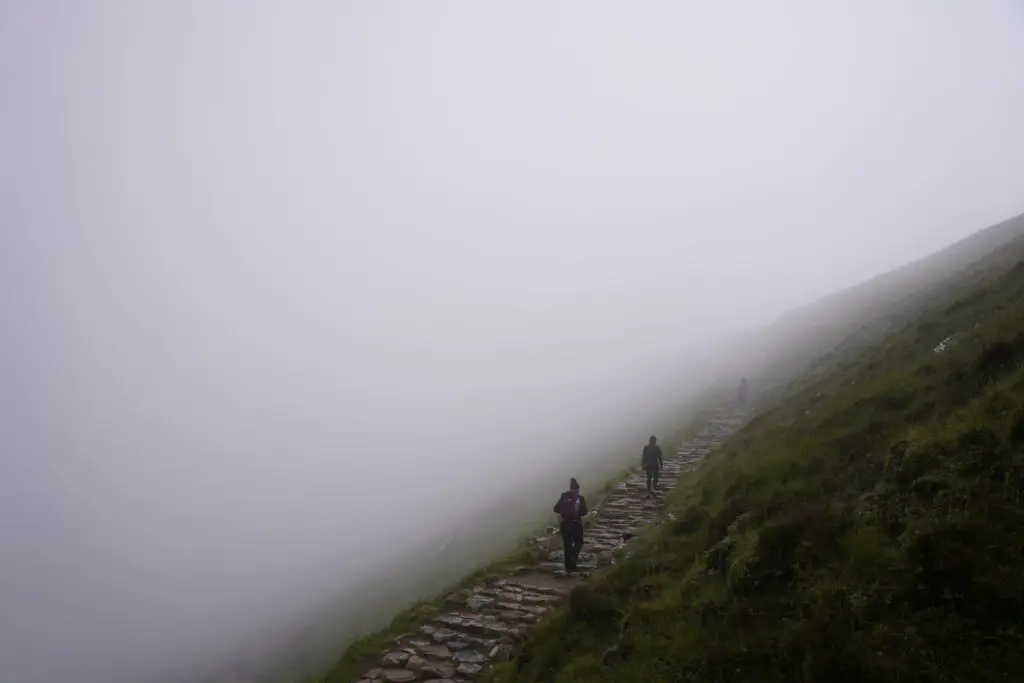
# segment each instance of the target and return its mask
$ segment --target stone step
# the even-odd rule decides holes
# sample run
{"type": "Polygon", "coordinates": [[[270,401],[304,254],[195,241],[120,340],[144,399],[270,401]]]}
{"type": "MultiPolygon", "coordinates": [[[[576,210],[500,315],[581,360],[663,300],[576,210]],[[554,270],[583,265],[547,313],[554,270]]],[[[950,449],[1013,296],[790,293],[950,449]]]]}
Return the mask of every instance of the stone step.
{"type": "Polygon", "coordinates": [[[464,613],[446,613],[432,619],[434,623],[467,633],[495,637],[508,636],[517,642],[526,634],[519,624],[510,624],[498,619],[495,616],[472,612],[464,613]]]}
{"type": "MultiPolygon", "coordinates": [[[[502,638],[492,638],[482,637],[467,633],[453,631],[449,629],[441,629],[443,642],[438,642],[433,635],[439,630],[429,625],[424,625],[421,629],[421,634],[410,636],[400,641],[409,647],[415,648],[425,640],[431,645],[443,645],[450,653],[466,649],[479,649],[487,650],[502,642],[502,638]],[[423,630],[432,630],[429,634],[423,630]]],[[[511,644],[511,639],[506,644],[511,644]]]]}
{"type": "Polygon", "coordinates": [[[528,592],[515,592],[498,588],[486,589],[480,592],[487,597],[492,598],[499,603],[511,603],[535,606],[542,606],[552,604],[560,600],[562,596],[558,595],[528,592]]]}

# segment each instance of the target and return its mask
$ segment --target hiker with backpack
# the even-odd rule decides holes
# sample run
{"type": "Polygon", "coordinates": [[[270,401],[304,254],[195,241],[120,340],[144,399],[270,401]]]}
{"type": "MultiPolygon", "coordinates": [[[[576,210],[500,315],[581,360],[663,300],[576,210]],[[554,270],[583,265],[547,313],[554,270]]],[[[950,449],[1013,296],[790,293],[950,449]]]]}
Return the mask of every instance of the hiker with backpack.
{"type": "Polygon", "coordinates": [[[560,529],[563,541],[565,560],[565,572],[567,575],[577,570],[577,560],[583,544],[583,529],[582,518],[588,514],[588,510],[585,498],[579,492],[579,485],[575,478],[571,478],[569,490],[562,493],[553,510],[560,515],[560,529]]]}
{"type": "Polygon", "coordinates": [[[644,448],[642,453],[641,464],[647,475],[646,482],[646,487],[648,492],[653,493],[657,486],[660,474],[660,470],[663,466],[663,457],[661,448],[657,443],[656,437],[652,435],[648,443],[644,448]]]}

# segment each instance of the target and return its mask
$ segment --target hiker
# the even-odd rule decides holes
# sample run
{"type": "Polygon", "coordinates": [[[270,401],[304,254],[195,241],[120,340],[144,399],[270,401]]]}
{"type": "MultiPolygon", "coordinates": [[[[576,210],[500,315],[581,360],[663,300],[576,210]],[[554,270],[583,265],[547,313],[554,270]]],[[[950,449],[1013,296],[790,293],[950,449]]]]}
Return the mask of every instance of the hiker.
{"type": "Polygon", "coordinates": [[[647,475],[646,482],[647,491],[653,493],[657,486],[660,474],[660,470],[663,466],[663,457],[661,448],[657,443],[656,437],[652,435],[648,443],[644,448],[642,453],[641,464],[647,475]]]}
{"type": "Polygon", "coordinates": [[[737,404],[741,407],[745,405],[746,401],[748,382],[747,378],[743,377],[737,389],[737,404]]]}
{"type": "Polygon", "coordinates": [[[563,540],[565,571],[567,575],[575,571],[578,557],[583,543],[583,531],[582,518],[588,514],[588,510],[585,498],[579,492],[579,484],[575,478],[571,478],[569,490],[562,493],[553,510],[561,516],[560,529],[563,540]]]}

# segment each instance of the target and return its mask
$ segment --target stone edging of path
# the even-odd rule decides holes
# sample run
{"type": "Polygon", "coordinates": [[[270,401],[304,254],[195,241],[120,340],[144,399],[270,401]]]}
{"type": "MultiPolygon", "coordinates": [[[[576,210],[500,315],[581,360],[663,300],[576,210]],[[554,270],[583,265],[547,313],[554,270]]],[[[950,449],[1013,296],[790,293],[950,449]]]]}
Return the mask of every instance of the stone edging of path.
{"type": "MultiPolygon", "coordinates": [[[[657,519],[663,504],[663,495],[675,487],[680,475],[695,468],[703,458],[739,428],[745,420],[740,413],[726,411],[714,416],[697,435],[685,442],[675,455],[665,459],[658,495],[652,496],[646,490],[646,476],[641,473],[632,475],[620,483],[591,514],[579,563],[579,576],[566,577],[562,567],[563,553],[560,549],[551,552],[546,560],[530,567],[525,567],[509,578],[495,580],[447,596],[445,611],[422,624],[417,631],[396,637],[394,647],[384,650],[377,665],[365,671],[354,683],[385,681],[389,683],[444,683],[475,680],[497,662],[509,660],[535,624],[591,572],[614,563],[614,553],[625,545],[643,527],[657,519]]],[[[540,543],[553,543],[555,535],[536,539],[540,543]]]]}

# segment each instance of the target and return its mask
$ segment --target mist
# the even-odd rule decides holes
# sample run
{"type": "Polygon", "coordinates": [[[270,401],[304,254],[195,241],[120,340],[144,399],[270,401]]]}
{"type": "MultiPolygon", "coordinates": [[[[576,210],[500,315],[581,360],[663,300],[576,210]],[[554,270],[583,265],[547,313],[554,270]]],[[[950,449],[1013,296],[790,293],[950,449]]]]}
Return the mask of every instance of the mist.
{"type": "MultiPolygon", "coordinates": [[[[361,612],[384,622],[403,601],[485,559],[543,517],[571,475],[590,488],[631,459],[650,432],[677,429],[708,386],[742,376],[741,350],[758,342],[749,332],[792,309],[925,255],[1024,208],[1024,10],[1015,2],[705,3],[521,3],[505,6],[447,3],[1,2],[0,21],[0,679],[17,683],[151,681],[171,670],[218,676],[241,640],[253,651],[278,647],[279,625],[378,587],[380,600],[361,612]],[[469,533],[451,563],[423,553],[444,538],[469,533]]],[[[322,636],[301,646],[339,655],[344,644],[322,636]]],[[[351,634],[371,625],[351,617],[351,634]]]]}

